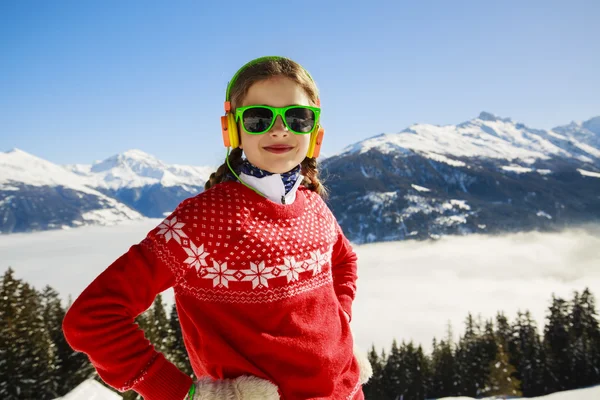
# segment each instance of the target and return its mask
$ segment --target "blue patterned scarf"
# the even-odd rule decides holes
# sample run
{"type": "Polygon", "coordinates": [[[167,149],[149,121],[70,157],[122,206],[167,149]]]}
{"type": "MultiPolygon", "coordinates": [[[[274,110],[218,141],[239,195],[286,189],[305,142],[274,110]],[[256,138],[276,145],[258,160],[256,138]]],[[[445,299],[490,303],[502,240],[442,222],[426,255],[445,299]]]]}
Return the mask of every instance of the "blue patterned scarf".
{"type": "MultiPolygon", "coordinates": [[[[245,159],[240,167],[240,170],[235,172],[242,173],[259,178],[261,178],[269,175],[273,175],[273,173],[266,171],[255,166],[245,159]]],[[[295,184],[300,174],[301,166],[299,165],[292,170],[282,174],[280,174],[284,185],[286,194],[290,191],[295,184]]],[[[233,180],[237,180],[230,172],[228,173],[233,180]]]]}

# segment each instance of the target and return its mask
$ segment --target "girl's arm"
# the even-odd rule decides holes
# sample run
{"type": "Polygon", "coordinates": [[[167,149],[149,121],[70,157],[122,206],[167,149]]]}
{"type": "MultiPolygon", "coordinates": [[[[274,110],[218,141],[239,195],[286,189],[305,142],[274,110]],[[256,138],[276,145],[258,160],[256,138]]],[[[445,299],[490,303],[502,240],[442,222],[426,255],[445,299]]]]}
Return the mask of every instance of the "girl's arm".
{"type": "Polygon", "coordinates": [[[355,297],[356,291],[357,269],[357,257],[350,243],[343,233],[341,228],[336,221],[336,228],[338,233],[338,237],[332,252],[332,272],[335,291],[342,308],[348,316],[348,319],[351,320],[352,314],[352,303],[355,297]]]}
{"type": "Polygon", "coordinates": [[[175,284],[175,276],[162,260],[168,259],[168,254],[157,253],[156,242],[163,239],[156,237],[157,227],[139,244],[133,246],[95,279],[76,300],[67,312],[63,322],[63,331],[66,339],[74,350],[86,353],[102,379],[108,384],[120,391],[132,389],[139,393],[147,400],[183,400],[192,384],[192,379],[181,371],[161,354],[155,350],[134,321],[137,316],[149,308],[158,294],[175,284]]]}

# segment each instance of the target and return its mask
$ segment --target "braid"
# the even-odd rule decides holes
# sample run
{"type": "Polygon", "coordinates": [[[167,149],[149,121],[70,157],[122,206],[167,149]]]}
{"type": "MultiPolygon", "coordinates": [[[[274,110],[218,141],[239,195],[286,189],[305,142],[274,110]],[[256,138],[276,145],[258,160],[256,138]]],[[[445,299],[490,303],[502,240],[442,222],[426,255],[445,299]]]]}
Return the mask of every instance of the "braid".
{"type": "MultiPolygon", "coordinates": [[[[225,181],[228,173],[230,169],[225,161],[216,171],[211,174],[209,180],[205,184],[204,190],[207,190],[219,183],[225,181]]],[[[229,155],[229,162],[233,170],[237,171],[243,162],[242,156],[243,150],[239,147],[232,150],[229,155]]]]}
{"type": "Polygon", "coordinates": [[[323,199],[328,199],[328,193],[326,188],[323,184],[319,178],[319,173],[318,166],[316,158],[311,158],[307,157],[301,162],[302,169],[302,173],[305,177],[302,183],[303,185],[319,194],[323,199]]]}

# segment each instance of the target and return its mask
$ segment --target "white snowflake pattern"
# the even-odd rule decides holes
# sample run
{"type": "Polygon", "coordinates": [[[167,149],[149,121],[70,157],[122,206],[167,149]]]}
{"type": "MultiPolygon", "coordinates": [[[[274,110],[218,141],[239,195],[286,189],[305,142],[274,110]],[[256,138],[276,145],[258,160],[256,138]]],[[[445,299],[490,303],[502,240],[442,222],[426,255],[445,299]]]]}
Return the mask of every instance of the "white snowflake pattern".
{"type": "Polygon", "coordinates": [[[182,247],[188,255],[188,258],[183,262],[191,267],[195,268],[198,273],[201,266],[208,266],[208,265],[205,259],[209,254],[208,252],[204,251],[204,243],[197,248],[194,243],[190,241],[189,247],[182,247]]]}
{"type": "Polygon", "coordinates": [[[245,275],[242,279],[242,281],[252,281],[252,288],[254,289],[258,287],[268,287],[268,279],[277,277],[274,273],[275,267],[265,267],[264,261],[257,264],[250,261],[250,269],[240,271],[245,275]]]}
{"type": "Polygon", "coordinates": [[[181,245],[181,238],[187,238],[187,236],[182,229],[185,224],[181,222],[177,222],[177,217],[175,216],[170,220],[166,219],[157,227],[161,229],[156,235],[164,235],[166,242],[168,242],[172,238],[176,240],[181,245]]]}
{"type": "Polygon", "coordinates": [[[287,282],[296,281],[299,279],[299,274],[303,269],[304,261],[296,261],[294,257],[285,257],[284,260],[284,265],[278,267],[287,278],[287,282]]]}
{"type": "Polygon", "coordinates": [[[306,260],[306,270],[312,270],[314,276],[322,271],[322,267],[328,262],[330,258],[330,252],[321,253],[319,249],[317,250],[310,252],[310,259],[306,260]]]}
{"type": "Polygon", "coordinates": [[[220,264],[217,261],[213,260],[213,267],[210,267],[205,270],[207,273],[201,278],[208,279],[213,279],[213,287],[221,286],[228,288],[229,281],[238,281],[234,276],[237,270],[232,270],[227,268],[227,261],[220,264]]]}

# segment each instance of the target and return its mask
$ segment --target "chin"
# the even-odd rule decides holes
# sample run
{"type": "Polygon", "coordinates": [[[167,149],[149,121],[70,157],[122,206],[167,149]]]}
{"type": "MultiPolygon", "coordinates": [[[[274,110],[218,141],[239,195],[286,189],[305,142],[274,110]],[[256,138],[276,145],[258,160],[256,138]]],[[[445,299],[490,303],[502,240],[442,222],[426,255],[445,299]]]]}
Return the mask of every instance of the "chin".
{"type": "Polygon", "coordinates": [[[296,163],[291,162],[289,163],[274,165],[270,167],[262,168],[263,169],[272,173],[278,174],[282,174],[291,170],[301,163],[300,162],[296,163]]]}

